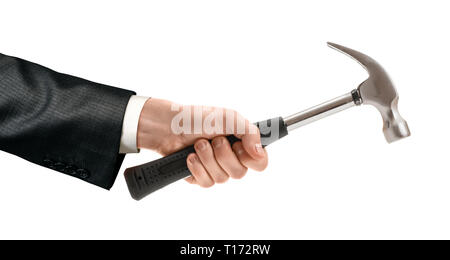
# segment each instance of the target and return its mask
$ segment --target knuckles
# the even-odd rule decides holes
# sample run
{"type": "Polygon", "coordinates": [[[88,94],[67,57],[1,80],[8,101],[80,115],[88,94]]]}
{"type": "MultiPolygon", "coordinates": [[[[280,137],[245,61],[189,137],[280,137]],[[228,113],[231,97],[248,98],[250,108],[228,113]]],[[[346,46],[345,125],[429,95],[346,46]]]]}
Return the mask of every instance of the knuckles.
{"type": "MultiPolygon", "coordinates": [[[[233,143],[232,147],[224,136],[217,136],[212,139],[211,142],[207,139],[203,138],[198,140],[194,143],[194,147],[197,154],[205,155],[210,153],[211,148],[214,156],[211,160],[216,160],[223,163],[229,160],[228,156],[229,156],[228,150],[233,151],[241,162],[242,159],[246,160],[244,145],[241,141],[233,143]]],[[[234,169],[226,174],[228,175],[203,172],[197,172],[192,174],[198,178],[204,179],[201,182],[197,181],[198,185],[204,188],[208,188],[214,186],[215,183],[226,183],[230,177],[233,179],[242,179],[246,174],[249,168],[245,167],[233,167],[234,169]],[[203,174],[213,175],[213,177],[204,178],[203,174]]],[[[268,165],[268,160],[267,156],[261,159],[260,159],[257,166],[251,168],[256,171],[262,171],[266,169],[268,165]]],[[[194,161],[194,164],[203,164],[197,156],[197,160],[194,161]]],[[[204,159],[211,156],[200,156],[204,159]]],[[[191,156],[196,156],[192,154],[188,156],[188,161],[191,156]]]]}
{"type": "Polygon", "coordinates": [[[220,184],[223,183],[227,182],[229,178],[229,176],[221,175],[220,175],[214,178],[214,180],[215,182],[220,184]]]}
{"type": "Polygon", "coordinates": [[[218,150],[222,150],[223,149],[225,144],[227,144],[227,141],[225,137],[221,136],[216,136],[218,137],[214,137],[211,142],[214,148],[214,149],[218,150]]]}
{"type": "Polygon", "coordinates": [[[204,183],[199,183],[199,185],[203,188],[209,188],[213,186],[214,186],[215,183],[212,181],[204,183]]]}
{"type": "Polygon", "coordinates": [[[231,178],[236,179],[242,179],[246,174],[248,169],[243,167],[244,168],[234,170],[232,173],[230,173],[231,178]]]}
{"type": "Polygon", "coordinates": [[[194,143],[194,148],[196,152],[196,153],[201,154],[206,154],[208,151],[208,146],[210,146],[210,144],[208,140],[206,139],[200,139],[194,143]]]}

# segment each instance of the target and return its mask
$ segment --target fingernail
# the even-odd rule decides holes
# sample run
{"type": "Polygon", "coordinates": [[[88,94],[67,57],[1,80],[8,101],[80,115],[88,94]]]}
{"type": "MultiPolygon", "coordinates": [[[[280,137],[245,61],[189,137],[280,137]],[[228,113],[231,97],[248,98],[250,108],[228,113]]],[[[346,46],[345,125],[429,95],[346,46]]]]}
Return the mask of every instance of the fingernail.
{"type": "Polygon", "coordinates": [[[197,143],[196,146],[198,150],[203,151],[206,147],[206,145],[204,141],[201,141],[197,143]]]}
{"type": "Polygon", "coordinates": [[[238,148],[237,150],[236,148],[236,152],[238,155],[242,155],[244,152],[244,150],[240,148],[238,148]]]}
{"type": "Polygon", "coordinates": [[[198,156],[194,155],[190,157],[189,160],[191,163],[195,163],[197,161],[197,157],[198,156]]]}
{"type": "Polygon", "coordinates": [[[255,148],[256,152],[260,155],[263,155],[264,153],[264,151],[261,144],[260,143],[256,143],[258,144],[255,144],[255,148]]]}
{"type": "Polygon", "coordinates": [[[214,139],[212,143],[213,143],[214,148],[218,148],[222,145],[223,141],[222,138],[217,138],[215,139],[214,139]]]}

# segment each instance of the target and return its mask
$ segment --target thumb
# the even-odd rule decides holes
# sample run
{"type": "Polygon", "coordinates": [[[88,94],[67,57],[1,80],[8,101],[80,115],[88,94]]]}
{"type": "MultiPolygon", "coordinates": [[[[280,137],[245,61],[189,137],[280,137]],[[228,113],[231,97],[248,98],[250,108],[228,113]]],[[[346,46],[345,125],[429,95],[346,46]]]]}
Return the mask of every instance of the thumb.
{"type": "Polygon", "coordinates": [[[258,128],[256,125],[250,124],[248,126],[248,133],[242,136],[242,142],[244,149],[252,158],[257,160],[265,157],[265,153],[261,143],[260,133],[258,128]]]}

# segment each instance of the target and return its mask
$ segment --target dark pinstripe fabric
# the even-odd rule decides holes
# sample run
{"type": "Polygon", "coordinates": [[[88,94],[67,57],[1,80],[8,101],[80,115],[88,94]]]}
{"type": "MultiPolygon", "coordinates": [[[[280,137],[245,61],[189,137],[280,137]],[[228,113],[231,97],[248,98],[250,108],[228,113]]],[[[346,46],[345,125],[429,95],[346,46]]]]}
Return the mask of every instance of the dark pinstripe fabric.
{"type": "Polygon", "coordinates": [[[42,66],[21,59],[0,54],[0,149],[9,153],[14,154],[34,163],[68,174],[104,188],[109,189],[113,184],[125,155],[119,155],[119,149],[123,117],[129,98],[134,92],[92,82],[65,74],[58,73],[42,66]]]}

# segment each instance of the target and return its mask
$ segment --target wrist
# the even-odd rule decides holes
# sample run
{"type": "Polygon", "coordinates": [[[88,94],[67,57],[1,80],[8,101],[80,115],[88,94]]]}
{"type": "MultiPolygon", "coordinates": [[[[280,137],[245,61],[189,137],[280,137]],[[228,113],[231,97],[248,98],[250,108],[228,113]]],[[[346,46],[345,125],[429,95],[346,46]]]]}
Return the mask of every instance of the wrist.
{"type": "Polygon", "coordinates": [[[166,146],[169,144],[164,144],[166,140],[170,140],[171,135],[171,121],[174,115],[171,109],[173,103],[169,101],[160,99],[151,98],[146,101],[144,105],[139,118],[137,134],[137,145],[138,149],[144,148],[160,152],[162,147],[166,146]]]}

